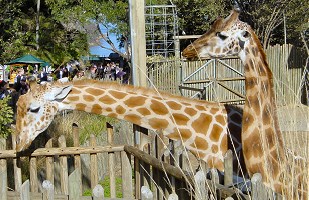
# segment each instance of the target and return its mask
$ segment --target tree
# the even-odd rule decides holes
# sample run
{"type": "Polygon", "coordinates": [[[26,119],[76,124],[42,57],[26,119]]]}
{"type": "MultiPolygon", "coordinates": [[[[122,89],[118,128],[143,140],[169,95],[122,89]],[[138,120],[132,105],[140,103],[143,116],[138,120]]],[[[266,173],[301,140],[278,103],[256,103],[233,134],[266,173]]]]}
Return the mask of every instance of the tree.
{"type": "Polygon", "coordinates": [[[86,36],[84,33],[68,31],[64,27],[60,22],[51,17],[50,10],[47,6],[44,1],[41,1],[40,8],[40,29],[36,31],[37,23],[36,25],[37,7],[37,0],[18,0],[14,1],[6,0],[0,1],[0,10],[3,14],[3,18],[0,17],[0,25],[3,31],[0,34],[0,63],[6,63],[12,59],[27,53],[31,53],[40,57],[45,60],[49,61],[52,63],[60,65],[72,59],[77,59],[82,55],[87,54],[89,50],[86,36]],[[36,33],[40,34],[39,43],[36,40],[36,33]],[[41,46],[37,51],[37,45],[41,46]]]}
{"type": "Polygon", "coordinates": [[[129,31],[128,26],[128,5],[127,1],[115,0],[87,0],[81,1],[73,0],[69,1],[65,0],[46,0],[47,5],[51,8],[51,13],[57,20],[62,22],[65,27],[69,30],[77,30],[83,32],[88,35],[89,38],[92,45],[96,45],[109,50],[113,51],[117,53],[121,56],[128,59],[128,55],[123,53],[119,51],[115,44],[110,40],[110,34],[116,34],[118,38],[122,41],[123,46],[127,46],[128,40],[129,31]],[[102,44],[103,40],[106,44],[102,44]]]}
{"type": "Polygon", "coordinates": [[[244,20],[249,22],[253,26],[263,45],[265,49],[270,45],[277,44],[281,44],[285,43],[285,35],[286,37],[286,42],[293,44],[297,46],[302,46],[301,35],[300,33],[305,31],[308,27],[304,26],[309,17],[308,9],[309,5],[308,1],[298,0],[282,0],[284,1],[270,0],[267,1],[263,0],[236,0],[243,13],[244,20]]]}

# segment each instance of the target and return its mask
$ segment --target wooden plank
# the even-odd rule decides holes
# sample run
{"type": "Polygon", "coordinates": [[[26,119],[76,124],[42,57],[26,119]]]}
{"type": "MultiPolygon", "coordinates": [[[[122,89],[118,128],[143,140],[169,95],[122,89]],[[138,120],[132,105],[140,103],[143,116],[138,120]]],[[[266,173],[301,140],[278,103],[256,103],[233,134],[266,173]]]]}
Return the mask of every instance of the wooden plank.
{"type": "Polygon", "coordinates": [[[133,198],[133,193],[132,176],[132,166],[130,160],[131,160],[130,157],[131,157],[130,154],[129,154],[124,151],[122,151],[121,154],[121,162],[122,166],[121,171],[122,169],[122,193],[124,198],[133,198]]]}
{"type": "Polygon", "coordinates": [[[30,187],[29,180],[27,180],[21,185],[20,194],[20,199],[23,200],[30,200],[30,187]]]}
{"type": "MultiPolygon", "coordinates": [[[[90,154],[90,165],[91,181],[91,189],[93,189],[98,183],[98,169],[97,154],[90,154]]],[[[96,137],[92,134],[91,133],[90,140],[90,146],[95,147],[96,145],[96,137]]]]}
{"type": "MultiPolygon", "coordinates": [[[[0,159],[0,199],[3,200],[7,200],[7,186],[8,188],[7,179],[7,163],[6,159],[0,159]]],[[[6,149],[6,139],[4,138],[0,138],[0,151],[6,149]]]]}
{"type": "MultiPolygon", "coordinates": [[[[14,176],[15,190],[16,192],[20,192],[20,188],[22,184],[21,167],[21,162],[19,157],[14,156],[13,160],[14,176]]],[[[12,135],[12,142],[13,150],[10,151],[13,151],[15,155],[16,154],[16,150],[15,152],[16,146],[16,136],[14,135],[12,135]]],[[[1,151],[1,153],[5,152],[7,151],[1,151]]],[[[5,156],[4,158],[6,158],[5,156]]]]}
{"type": "MultiPolygon", "coordinates": [[[[60,182],[61,192],[66,195],[70,194],[69,193],[68,184],[68,168],[67,157],[65,156],[60,156],[59,160],[60,164],[60,182]]],[[[62,147],[66,147],[66,140],[64,135],[61,135],[58,139],[59,147],[64,148],[62,147]]]]}
{"type": "Polygon", "coordinates": [[[224,156],[224,185],[227,186],[231,186],[233,183],[233,154],[231,150],[228,150],[224,156]]]}
{"type": "MultiPolygon", "coordinates": [[[[111,152],[111,153],[108,154],[109,173],[110,179],[110,192],[111,198],[115,198],[116,196],[116,185],[115,168],[115,154],[111,152]]],[[[113,134],[113,128],[108,122],[107,125],[107,129],[108,143],[111,147],[113,144],[114,137],[113,134]]]]}
{"type": "Polygon", "coordinates": [[[54,192],[55,194],[54,186],[50,181],[46,180],[44,180],[42,184],[43,190],[43,198],[41,199],[46,200],[54,200],[54,192]]]}
{"type": "Polygon", "coordinates": [[[55,148],[57,147],[49,148],[41,148],[37,149],[32,153],[28,153],[16,155],[16,151],[14,150],[4,150],[0,152],[0,159],[3,158],[15,158],[33,156],[33,157],[38,156],[50,156],[59,155],[57,156],[84,154],[98,153],[119,152],[124,150],[124,145],[116,145],[112,147],[111,146],[83,147],[71,147],[55,148]]]}
{"type": "Polygon", "coordinates": [[[104,196],[104,188],[100,185],[96,185],[93,189],[92,193],[93,199],[94,200],[100,200],[105,199],[104,196]]]}
{"type": "Polygon", "coordinates": [[[36,157],[30,157],[30,164],[29,162],[30,166],[29,168],[30,178],[30,191],[36,193],[34,192],[38,192],[38,185],[37,168],[37,161],[36,157]]]}
{"type": "MultiPolygon", "coordinates": [[[[77,181],[79,184],[79,185],[75,187],[79,187],[80,188],[76,191],[78,195],[78,196],[82,196],[82,180],[81,163],[81,158],[79,154],[75,154],[74,157],[74,166],[75,170],[74,170],[76,174],[74,179],[77,179],[77,181]]],[[[73,123],[72,128],[73,139],[73,143],[74,147],[79,147],[79,129],[77,125],[78,124],[73,123]]],[[[70,181],[69,182],[70,184],[70,181]]]]}
{"type": "Polygon", "coordinates": [[[82,183],[81,184],[80,172],[78,170],[74,170],[69,176],[69,199],[72,200],[79,200],[81,196],[81,188],[80,190],[82,183]]]}
{"type": "MultiPolygon", "coordinates": [[[[125,145],[124,148],[125,151],[133,155],[140,160],[144,161],[144,162],[149,164],[158,169],[161,171],[165,171],[171,175],[177,178],[183,180],[187,180],[185,179],[189,177],[186,177],[183,172],[180,168],[168,164],[161,161],[138,149],[134,147],[125,145]]],[[[191,181],[192,183],[192,179],[190,178],[191,181]]]]}
{"type": "MultiPolygon", "coordinates": [[[[52,185],[53,184],[54,186],[54,157],[50,156],[47,156],[46,159],[46,180],[50,181],[52,185]]],[[[52,139],[49,139],[45,146],[47,148],[53,147],[52,146],[52,139]]]]}

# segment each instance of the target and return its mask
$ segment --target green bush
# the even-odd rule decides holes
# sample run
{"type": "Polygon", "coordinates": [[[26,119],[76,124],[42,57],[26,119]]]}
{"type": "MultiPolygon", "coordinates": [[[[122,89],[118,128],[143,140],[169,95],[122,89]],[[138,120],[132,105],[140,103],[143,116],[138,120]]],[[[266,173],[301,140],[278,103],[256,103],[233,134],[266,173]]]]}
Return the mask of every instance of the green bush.
{"type": "Polygon", "coordinates": [[[12,109],[9,105],[8,107],[8,101],[10,101],[10,97],[5,97],[4,99],[0,100],[0,109],[1,113],[0,118],[0,137],[4,137],[5,138],[10,134],[12,133],[12,129],[11,129],[10,125],[13,121],[13,116],[14,114],[12,109]]]}

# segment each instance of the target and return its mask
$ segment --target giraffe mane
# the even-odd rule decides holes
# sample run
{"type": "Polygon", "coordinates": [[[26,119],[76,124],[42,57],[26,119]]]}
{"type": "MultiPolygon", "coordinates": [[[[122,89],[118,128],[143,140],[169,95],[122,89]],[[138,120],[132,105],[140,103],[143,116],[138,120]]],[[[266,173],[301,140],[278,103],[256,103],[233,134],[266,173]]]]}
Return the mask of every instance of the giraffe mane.
{"type": "Polygon", "coordinates": [[[128,92],[140,94],[144,95],[155,96],[158,98],[163,99],[173,99],[182,102],[190,104],[194,103],[193,102],[197,105],[208,106],[212,106],[216,105],[220,106],[220,103],[214,102],[208,102],[204,100],[190,99],[181,96],[175,95],[162,91],[158,91],[154,89],[150,88],[141,87],[130,85],[125,85],[115,82],[99,81],[91,79],[83,79],[65,83],[60,83],[58,82],[52,83],[56,86],[70,85],[77,86],[90,86],[98,88],[107,89],[113,89],[115,90],[128,92]]]}

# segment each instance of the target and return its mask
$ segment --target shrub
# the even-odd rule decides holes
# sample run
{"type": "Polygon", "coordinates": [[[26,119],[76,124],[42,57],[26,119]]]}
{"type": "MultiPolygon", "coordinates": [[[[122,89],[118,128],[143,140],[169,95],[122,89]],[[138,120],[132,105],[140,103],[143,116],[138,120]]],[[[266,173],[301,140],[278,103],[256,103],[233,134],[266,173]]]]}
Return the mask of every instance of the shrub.
{"type": "Polygon", "coordinates": [[[0,136],[5,138],[10,134],[12,134],[12,130],[10,126],[10,125],[13,121],[13,116],[14,114],[12,108],[8,105],[8,101],[9,103],[11,97],[8,96],[1,100],[0,101],[0,108],[1,112],[0,119],[0,136]]]}

